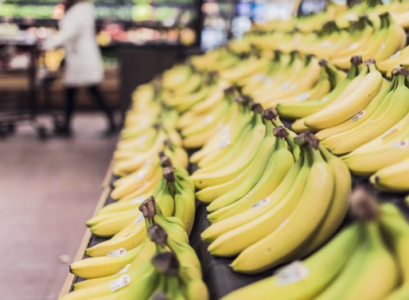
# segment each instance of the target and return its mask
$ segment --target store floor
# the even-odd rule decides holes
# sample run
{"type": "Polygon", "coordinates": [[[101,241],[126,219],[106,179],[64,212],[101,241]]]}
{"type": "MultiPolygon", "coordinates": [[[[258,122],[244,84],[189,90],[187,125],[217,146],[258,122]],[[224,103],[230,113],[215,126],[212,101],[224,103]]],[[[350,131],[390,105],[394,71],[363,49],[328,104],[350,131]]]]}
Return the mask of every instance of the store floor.
{"type": "Polygon", "coordinates": [[[85,230],[85,222],[92,214],[101,192],[101,184],[109,163],[117,138],[101,139],[99,135],[101,130],[105,128],[105,120],[98,114],[80,114],[75,117],[74,124],[75,136],[71,139],[54,138],[44,142],[39,141],[31,127],[23,128],[14,135],[0,142],[0,296],[0,300],[56,300],[68,273],[69,264],[61,262],[60,255],[67,255],[72,262],[85,230]]]}

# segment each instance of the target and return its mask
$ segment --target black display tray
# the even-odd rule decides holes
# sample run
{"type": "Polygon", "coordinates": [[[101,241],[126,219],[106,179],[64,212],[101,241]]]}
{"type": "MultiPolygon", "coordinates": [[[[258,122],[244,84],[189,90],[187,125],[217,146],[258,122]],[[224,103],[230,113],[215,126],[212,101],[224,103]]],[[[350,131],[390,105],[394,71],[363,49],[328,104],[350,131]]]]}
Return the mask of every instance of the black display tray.
{"type": "MultiPolygon", "coordinates": [[[[256,275],[244,275],[233,272],[229,265],[233,259],[212,257],[207,250],[208,245],[201,242],[200,234],[211,225],[207,219],[207,213],[205,205],[197,201],[196,210],[196,216],[195,223],[190,236],[190,243],[196,252],[202,265],[203,278],[208,287],[210,295],[210,300],[217,300],[235,290],[272,275],[277,268],[272,269],[256,275]]],[[[353,176],[353,186],[363,186],[367,189],[382,202],[386,202],[393,203],[399,207],[409,222],[409,211],[408,207],[405,203],[403,194],[397,194],[380,192],[373,189],[367,178],[353,176]]],[[[93,235],[90,240],[88,247],[93,246],[106,240],[93,235]]],[[[105,205],[107,205],[114,202],[111,197],[107,197],[105,205]]],[[[111,188],[113,183],[117,178],[112,175],[111,182],[111,188]]],[[[350,221],[348,216],[341,228],[350,221]]],[[[83,281],[78,276],[75,282],[83,281]]]]}

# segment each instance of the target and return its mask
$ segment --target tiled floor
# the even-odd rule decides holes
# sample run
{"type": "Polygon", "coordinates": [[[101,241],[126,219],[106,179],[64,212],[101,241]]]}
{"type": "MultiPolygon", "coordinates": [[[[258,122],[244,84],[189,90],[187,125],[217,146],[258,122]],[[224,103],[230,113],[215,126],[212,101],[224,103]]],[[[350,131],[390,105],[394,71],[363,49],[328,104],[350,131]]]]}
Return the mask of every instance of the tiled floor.
{"type": "Polygon", "coordinates": [[[105,122],[101,115],[87,114],[79,114],[74,121],[75,136],[71,139],[53,138],[44,142],[39,141],[30,127],[24,128],[0,143],[0,300],[56,300],[67,275],[69,265],[60,262],[60,255],[67,255],[73,259],[85,231],[85,222],[92,214],[101,191],[101,184],[110,160],[117,138],[99,139],[100,131],[105,128],[105,122]]]}

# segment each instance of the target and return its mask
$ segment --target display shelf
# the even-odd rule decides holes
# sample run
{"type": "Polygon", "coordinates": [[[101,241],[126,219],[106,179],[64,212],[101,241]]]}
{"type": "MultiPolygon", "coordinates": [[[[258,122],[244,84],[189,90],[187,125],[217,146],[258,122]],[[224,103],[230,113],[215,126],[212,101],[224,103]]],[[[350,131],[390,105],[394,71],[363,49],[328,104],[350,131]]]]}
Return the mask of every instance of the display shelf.
{"type": "MultiPolygon", "coordinates": [[[[209,245],[202,243],[200,235],[203,231],[210,226],[207,216],[207,211],[205,205],[196,200],[196,215],[195,222],[190,237],[190,243],[197,254],[202,266],[203,279],[208,287],[210,296],[210,300],[217,300],[233,291],[250,284],[273,275],[280,266],[255,275],[247,275],[235,273],[229,265],[234,259],[213,257],[207,250],[209,245]]],[[[353,186],[363,186],[367,189],[383,203],[387,202],[395,204],[402,211],[409,223],[409,209],[404,200],[404,194],[386,193],[374,190],[367,178],[352,176],[353,186]]],[[[110,173],[110,168],[105,178],[103,185],[104,189],[97,206],[96,211],[103,206],[114,202],[109,195],[113,187],[113,183],[117,178],[110,173]]],[[[88,230],[82,242],[75,261],[85,257],[85,249],[105,241],[106,239],[93,236],[88,230]]],[[[67,279],[60,296],[67,294],[72,288],[74,283],[82,281],[82,279],[70,274],[67,279]]],[[[349,224],[352,220],[351,216],[347,216],[340,229],[349,224]]],[[[289,127],[289,122],[284,121],[285,125],[289,127]]]]}
{"type": "MultiPolygon", "coordinates": [[[[111,190],[110,186],[110,182],[112,171],[112,161],[109,166],[103,181],[101,185],[102,187],[102,192],[94,211],[93,216],[95,216],[98,211],[105,205],[107,197],[109,196],[111,190]]],[[[85,255],[85,251],[93,235],[89,229],[87,229],[83,237],[76,255],[73,262],[79,261],[83,259],[85,255]]],[[[72,273],[68,273],[67,277],[61,290],[59,297],[60,298],[68,294],[71,290],[74,283],[77,277],[72,273]]]]}

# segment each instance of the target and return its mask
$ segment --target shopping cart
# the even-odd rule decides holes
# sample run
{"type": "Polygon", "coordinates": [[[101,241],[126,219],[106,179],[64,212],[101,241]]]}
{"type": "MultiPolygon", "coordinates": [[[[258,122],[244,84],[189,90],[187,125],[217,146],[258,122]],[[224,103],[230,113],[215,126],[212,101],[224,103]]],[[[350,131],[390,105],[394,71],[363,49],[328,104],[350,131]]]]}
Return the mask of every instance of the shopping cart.
{"type": "Polygon", "coordinates": [[[39,139],[44,139],[48,136],[48,132],[46,128],[38,119],[39,114],[43,115],[46,114],[52,117],[55,127],[60,123],[58,114],[52,110],[52,98],[51,87],[56,77],[56,73],[64,56],[62,50],[53,51],[53,53],[41,51],[38,43],[23,43],[9,42],[2,40],[0,43],[0,61],[2,61],[0,75],[0,137],[4,137],[14,132],[17,126],[24,123],[29,124],[37,132],[39,139]],[[14,69],[9,66],[10,62],[17,49],[23,48],[28,57],[25,70],[14,69]],[[42,102],[41,111],[39,108],[39,101],[41,97],[42,102]]]}
{"type": "Polygon", "coordinates": [[[47,131],[44,125],[39,122],[37,118],[38,108],[37,104],[38,96],[38,85],[36,84],[37,68],[37,64],[40,51],[37,43],[25,43],[14,41],[1,40],[0,43],[0,58],[1,62],[0,81],[0,137],[4,137],[12,133],[18,125],[25,123],[30,125],[37,133],[39,138],[43,139],[47,137],[47,131]],[[14,68],[10,66],[13,57],[15,57],[16,52],[23,49],[27,58],[27,64],[26,68],[14,68]]]}

